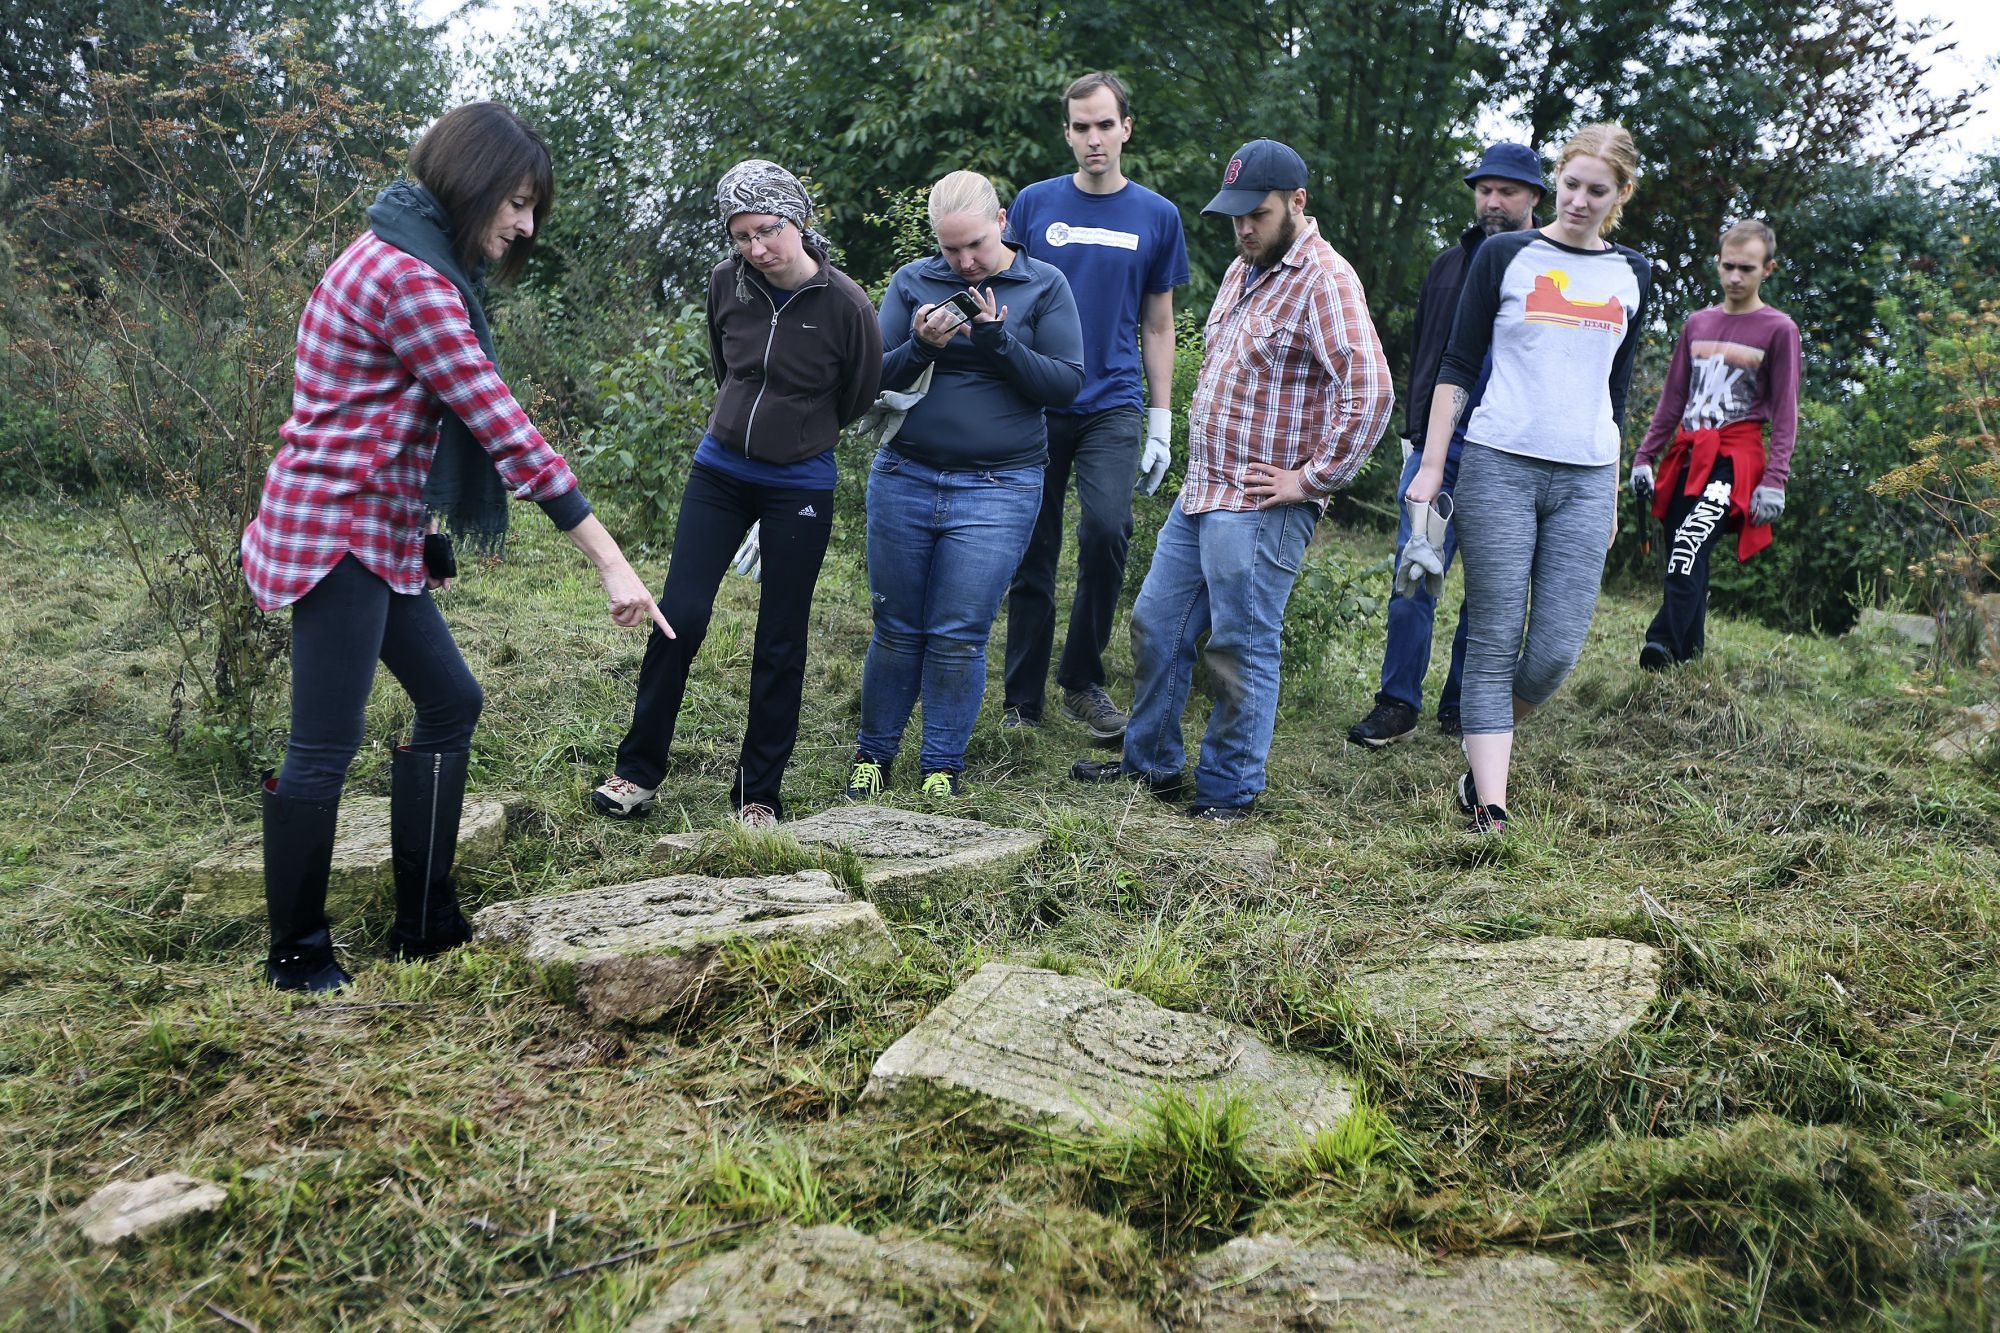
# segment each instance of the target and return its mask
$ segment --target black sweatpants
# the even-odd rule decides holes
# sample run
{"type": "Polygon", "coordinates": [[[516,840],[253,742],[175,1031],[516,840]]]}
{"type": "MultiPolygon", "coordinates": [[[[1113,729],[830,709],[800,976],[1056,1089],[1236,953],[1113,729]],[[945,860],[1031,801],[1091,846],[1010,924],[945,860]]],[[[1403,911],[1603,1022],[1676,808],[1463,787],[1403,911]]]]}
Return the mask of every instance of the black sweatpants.
{"type": "Polygon", "coordinates": [[[1647,630],[1646,641],[1662,646],[1674,663],[1698,657],[1704,649],[1710,554],[1723,534],[1733,482],[1733,464],[1727,456],[1718,453],[1707,482],[1699,494],[1673,496],[1663,524],[1668,552],[1662,606],[1647,630]]]}
{"type": "Polygon", "coordinates": [[[761,523],[761,595],[754,642],[747,723],[731,793],[732,805],[763,804],[782,814],[780,788],[797,736],[812,598],[832,527],[833,491],[774,487],[741,480],[714,469],[696,464],[683,495],[669,567],[659,606],[678,636],[671,640],[653,628],[644,656],[631,725],[617,752],[616,774],[645,788],[660,786],[692,663],[705,637],[717,590],[733,555],[752,524],[761,523]]]}

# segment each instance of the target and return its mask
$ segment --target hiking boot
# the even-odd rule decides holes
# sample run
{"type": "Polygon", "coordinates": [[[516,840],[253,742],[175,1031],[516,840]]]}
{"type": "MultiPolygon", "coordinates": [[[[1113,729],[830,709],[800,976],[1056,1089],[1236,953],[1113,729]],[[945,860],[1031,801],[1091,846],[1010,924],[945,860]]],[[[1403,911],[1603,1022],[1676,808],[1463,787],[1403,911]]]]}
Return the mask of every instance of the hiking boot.
{"type": "Polygon", "coordinates": [[[614,774],[592,792],[591,803],[597,812],[610,818],[625,819],[643,816],[656,804],[658,789],[644,787],[614,774]]]}
{"type": "Polygon", "coordinates": [[[888,779],[889,765],[857,754],[852,760],[844,794],[847,800],[871,800],[880,796],[888,779]]]}
{"type": "Polygon", "coordinates": [[[1642,648],[1637,661],[1641,669],[1650,672],[1661,672],[1672,664],[1672,655],[1666,646],[1657,642],[1649,641],[1642,648]]]}
{"type": "Polygon", "coordinates": [[[1461,709],[1457,706],[1440,707],[1437,717],[1439,730],[1443,735],[1453,738],[1462,738],[1463,734],[1461,709]]]}
{"type": "Polygon", "coordinates": [[[1367,716],[1348,730],[1348,740],[1375,749],[1380,749],[1413,735],[1417,727],[1418,713],[1414,707],[1396,700],[1379,699],[1367,716]]]}
{"type": "Polygon", "coordinates": [[[1460,777],[1454,787],[1454,795],[1461,812],[1468,816],[1475,816],[1480,809],[1472,771],[1468,768],[1460,777]]]}
{"type": "Polygon", "coordinates": [[[473,933],[460,908],[453,871],[469,761],[469,750],[433,751],[399,746],[391,751],[391,844],[396,916],[390,935],[391,953],[404,960],[432,957],[470,942],[473,933]]]}
{"type": "Polygon", "coordinates": [[[1508,819],[1508,814],[1502,807],[1495,805],[1483,805],[1473,812],[1472,820],[1467,827],[1467,832],[1478,835],[1498,835],[1504,833],[1508,819]]]}
{"type": "MultiPolygon", "coordinates": [[[[1121,760],[1077,760],[1069,771],[1072,780],[1093,784],[1103,784],[1122,780],[1141,781],[1142,776],[1124,771],[1121,760]]],[[[1144,777],[1143,781],[1151,795],[1170,803],[1178,800],[1184,789],[1184,780],[1180,774],[1165,778],[1144,777]]]]}
{"type": "Polygon", "coordinates": [[[279,796],[275,779],[266,773],[261,787],[264,885],[271,938],[264,971],[267,982],[282,991],[326,992],[349,984],[353,978],[336,961],[324,911],[339,800],[311,801],[279,796]]]}
{"type": "Polygon", "coordinates": [[[1123,738],[1129,720],[1127,714],[1116,707],[1102,686],[1092,685],[1080,690],[1065,690],[1061,712],[1066,719],[1082,724],[1096,740],[1111,741],[1123,738]]]}
{"type": "Polygon", "coordinates": [[[1000,725],[1003,730],[1034,729],[1040,727],[1040,718],[1025,711],[1018,706],[1008,705],[1005,709],[1000,725]]]}
{"type": "Polygon", "coordinates": [[[1186,813],[1191,820],[1222,824],[1232,824],[1242,822],[1250,818],[1254,808],[1249,804],[1238,806],[1222,806],[1196,803],[1189,807],[1186,813]]]}
{"type": "Polygon", "coordinates": [[[961,782],[958,774],[947,770],[937,770],[923,776],[920,789],[923,795],[934,798],[951,798],[960,796],[962,792],[961,782]]]}
{"type": "Polygon", "coordinates": [[[734,818],[738,825],[747,830],[754,831],[770,831],[778,828],[781,821],[776,811],[771,807],[762,803],[751,802],[743,805],[735,811],[734,818]]]}

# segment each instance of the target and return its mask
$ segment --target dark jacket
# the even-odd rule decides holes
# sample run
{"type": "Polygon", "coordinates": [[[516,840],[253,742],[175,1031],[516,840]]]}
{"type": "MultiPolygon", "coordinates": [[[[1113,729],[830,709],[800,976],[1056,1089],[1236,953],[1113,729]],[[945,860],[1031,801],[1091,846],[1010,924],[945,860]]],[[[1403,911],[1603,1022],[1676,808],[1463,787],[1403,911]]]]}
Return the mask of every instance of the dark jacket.
{"type": "Polygon", "coordinates": [[[1452,329],[1467,265],[1486,234],[1480,226],[1468,226],[1456,243],[1436,256],[1420,289],[1413,331],[1404,435],[1418,451],[1424,447],[1429,414],[1438,371],[1452,329]]]}
{"type": "Polygon", "coordinates": [[[833,448],[841,428],[862,416],[878,392],[882,362],[881,337],[872,304],[859,286],[821,257],[819,272],[780,308],[756,274],[749,275],[750,301],[737,296],[737,267],[747,262],[734,256],[713,269],[706,301],[712,365],[718,388],[707,431],[724,448],[771,464],[791,464],[833,448]]]}
{"type": "Polygon", "coordinates": [[[944,349],[934,348],[913,336],[914,310],[966,289],[966,284],[939,254],[908,264],[895,274],[883,299],[880,322],[885,347],[883,388],[906,390],[930,363],[936,366],[928,393],[908,414],[891,447],[898,452],[937,469],[1007,469],[1041,465],[1047,456],[1044,408],[1069,406],[1080,390],[1084,379],[1081,322],[1067,279],[1060,270],[1017,249],[1011,265],[982,284],[1007,311],[1004,321],[970,324],[970,336],[954,336],[944,349]]]}

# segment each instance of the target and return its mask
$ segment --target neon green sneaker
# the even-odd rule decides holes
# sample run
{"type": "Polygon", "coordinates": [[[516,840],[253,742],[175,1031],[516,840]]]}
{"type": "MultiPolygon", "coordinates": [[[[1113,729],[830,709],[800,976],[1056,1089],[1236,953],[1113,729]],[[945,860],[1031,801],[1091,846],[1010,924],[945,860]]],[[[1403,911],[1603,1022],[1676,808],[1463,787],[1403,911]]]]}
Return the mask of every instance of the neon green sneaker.
{"type": "Polygon", "coordinates": [[[869,800],[880,796],[887,779],[888,765],[856,755],[852,761],[844,796],[849,800],[869,800]]]}
{"type": "Polygon", "coordinates": [[[926,796],[936,798],[947,798],[956,797],[961,794],[961,785],[957,774],[949,771],[938,770],[924,776],[921,786],[921,792],[926,796]]]}

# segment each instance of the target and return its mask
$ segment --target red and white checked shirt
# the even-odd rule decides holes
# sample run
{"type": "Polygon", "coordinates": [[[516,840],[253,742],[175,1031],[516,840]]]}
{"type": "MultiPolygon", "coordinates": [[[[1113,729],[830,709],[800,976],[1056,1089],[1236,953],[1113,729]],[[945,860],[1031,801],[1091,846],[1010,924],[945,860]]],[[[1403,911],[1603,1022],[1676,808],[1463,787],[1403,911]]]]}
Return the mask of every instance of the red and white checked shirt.
{"type": "Polygon", "coordinates": [[[243,569],[259,607],[273,611],[297,601],[349,552],[398,593],[414,594],[425,587],[421,545],[427,522],[423,494],[446,405],[459,416],[495,463],[504,482],[519,499],[551,500],[576,488],[576,478],[528,419],[478,344],[463,300],[451,282],[429,266],[367,232],[330,265],[306,305],[298,334],[292,416],[279,432],[283,442],[268,469],[258,515],[243,535],[243,569]]]}
{"type": "Polygon", "coordinates": [[[1395,401],[1390,373],[1354,268],[1320,237],[1316,221],[1309,220],[1283,258],[1245,290],[1246,262],[1239,256],[1226,272],[1206,322],[1205,356],[1191,404],[1189,461],[1179,503],[1186,514],[1255,509],[1244,489],[1247,465],[1258,462],[1302,471],[1301,484],[1322,512],[1328,495],[1350,482],[1380,438],[1395,401]]]}

